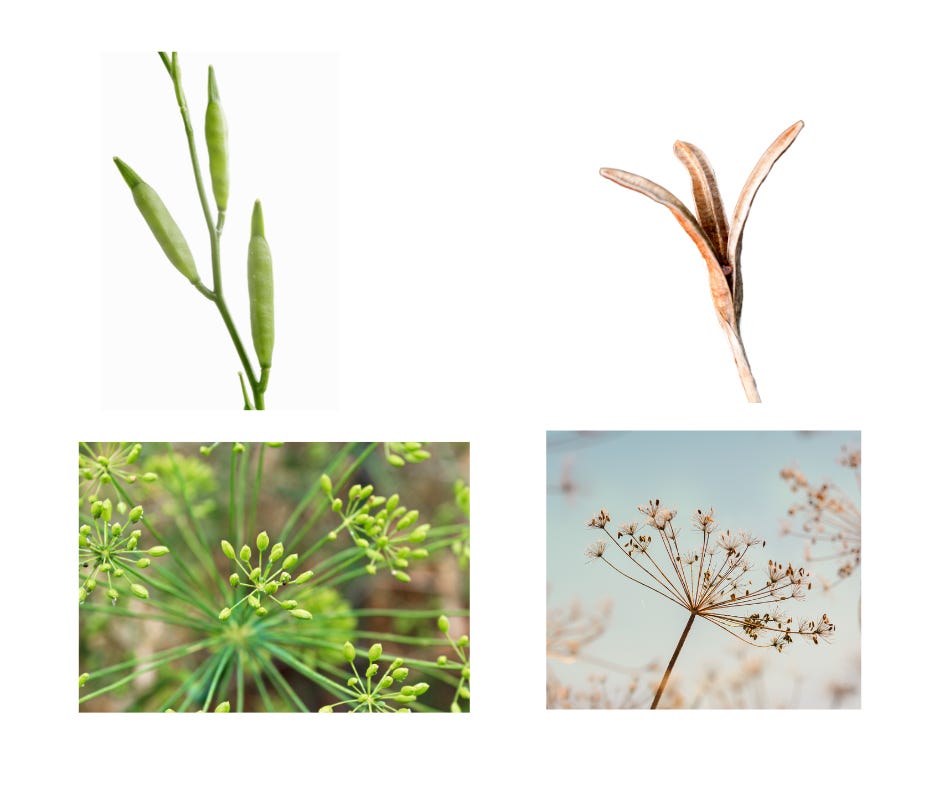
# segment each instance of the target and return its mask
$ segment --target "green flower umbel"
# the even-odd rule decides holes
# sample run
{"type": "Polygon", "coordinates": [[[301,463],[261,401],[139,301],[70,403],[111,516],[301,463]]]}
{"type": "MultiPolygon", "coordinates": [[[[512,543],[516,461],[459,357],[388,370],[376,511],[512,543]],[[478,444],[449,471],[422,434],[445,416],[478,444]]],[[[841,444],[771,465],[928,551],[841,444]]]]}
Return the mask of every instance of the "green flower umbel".
{"type": "Polygon", "coordinates": [[[129,592],[137,597],[145,599],[149,597],[149,591],[141,582],[144,578],[140,571],[149,567],[152,557],[159,557],[169,553],[169,548],[158,545],[145,550],[138,547],[142,533],[139,529],[130,530],[130,526],[140,521],[143,515],[142,506],[136,506],[127,513],[126,523],[112,522],[112,506],[110,498],[93,502],[90,508],[93,524],[81,524],[79,531],[79,573],[82,580],[79,593],[79,602],[83,603],[98,586],[107,586],[106,595],[115,605],[123,592],[129,592]]]}
{"type": "Polygon", "coordinates": [[[229,581],[233,588],[248,590],[232,607],[224,607],[219,614],[219,621],[226,621],[238,606],[245,603],[254,610],[255,616],[264,617],[269,613],[263,602],[271,600],[295,618],[307,620],[313,618],[310,612],[299,607],[299,603],[292,599],[279,599],[277,595],[283,587],[304,584],[313,577],[313,570],[307,570],[294,579],[289,571],[298,564],[299,556],[295,552],[284,557],[284,546],[280,541],[271,546],[267,533],[263,531],[255,538],[258,554],[256,566],[252,566],[252,551],[249,545],[243,545],[237,555],[233,546],[226,540],[221,541],[222,551],[226,557],[234,561],[238,570],[230,575],[229,581]],[[265,562],[264,554],[270,545],[271,549],[265,562]],[[277,562],[281,562],[280,568],[276,568],[277,562]]]}

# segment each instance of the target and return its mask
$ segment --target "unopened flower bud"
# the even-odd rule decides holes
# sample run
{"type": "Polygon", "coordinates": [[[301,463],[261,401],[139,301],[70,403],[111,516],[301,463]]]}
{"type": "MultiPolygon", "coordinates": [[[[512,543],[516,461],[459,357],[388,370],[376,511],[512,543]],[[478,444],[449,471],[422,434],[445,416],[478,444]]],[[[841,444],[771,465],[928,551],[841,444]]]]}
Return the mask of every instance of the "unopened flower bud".
{"type": "Polygon", "coordinates": [[[355,484],[350,488],[349,493],[349,497],[348,495],[350,501],[359,497],[359,494],[362,488],[360,484],[355,484]]]}
{"type": "Polygon", "coordinates": [[[308,570],[304,572],[294,580],[294,584],[302,584],[308,582],[314,575],[313,570],[308,570]]]}
{"type": "Polygon", "coordinates": [[[438,620],[437,624],[439,630],[443,633],[447,633],[449,630],[449,621],[447,617],[443,615],[441,615],[438,620]]]}
{"type": "Polygon", "coordinates": [[[414,530],[409,536],[409,541],[413,543],[418,543],[425,540],[431,527],[430,524],[423,524],[414,530]]]}
{"type": "Polygon", "coordinates": [[[139,568],[146,568],[150,565],[151,561],[150,559],[145,557],[137,560],[135,565],[139,568]]]}
{"type": "Polygon", "coordinates": [[[320,481],[320,486],[322,490],[328,497],[332,497],[332,483],[330,477],[326,474],[322,474],[320,481]]]}
{"type": "Polygon", "coordinates": [[[337,498],[332,501],[332,510],[337,513],[341,513],[343,508],[343,503],[341,499],[337,498]]]}
{"type": "Polygon", "coordinates": [[[294,553],[287,556],[284,560],[282,564],[282,570],[286,571],[291,569],[298,563],[299,559],[299,554],[294,553]]]}
{"type": "Polygon", "coordinates": [[[128,518],[130,522],[138,522],[142,518],[143,512],[143,507],[140,505],[136,505],[129,513],[128,518]]]}
{"type": "Polygon", "coordinates": [[[411,510],[401,517],[396,526],[396,530],[402,530],[414,524],[417,520],[419,516],[419,512],[416,510],[411,510]]]}
{"type": "Polygon", "coordinates": [[[373,564],[368,564],[370,565],[366,565],[365,570],[368,574],[372,575],[376,575],[377,571],[377,567],[373,564]]]}
{"type": "Polygon", "coordinates": [[[141,478],[146,482],[151,482],[156,481],[158,477],[156,473],[152,472],[144,473],[141,478]]]}
{"type": "Polygon", "coordinates": [[[230,608],[226,607],[219,612],[218,617],[219,621],[223,622],[227,620],[230,616],[231,612],[230,608]]]}
{"type": "Polygon", "coordinates": [[[123,528],[120,524],[114,523],[111,527],[111,533],[112,537],[117,537],[121,535],[123,528]]]}
{"type": "Polygon", "coordinates": [[[260,606],[255,609],[255,615],[259,617],[263,617],[268,614],[268,610],[262,606],[260,606]]]}
{"type": "Polygon", "coordinates": [[[277,562],[283,556],[284,550],[283,543],[279,542],[275,543],[271,550],[270,559],[272,563],[277,562]]]}
{"type": "Polygon", "coordinates": [[[368,653],[369,658],[371,662],[375,662],[381,657],[382,653],[382,648],[381,644],[377,643],[371,646],[368,653]]]}
{"type": "Polygon", "coordinates": [[[131,584],[130,588],[133,594],[138,597],[144,599],[149,598],[149,592],[147,588],[142,585],[138,584],[131,584]]]}
{"type": "Polygon", "coordinates": [[[269,539],[268,535],[266,531],[262,531],[257,535],[256,542],[257,547],[260,552],[264,552],[267,548],[269,544],[269,539]]]}
{"type": "Polygon", "coordinates": [[[86,672],[87,673],[82,673],[79,677],[79,687],[85,686],[84,685],[88,679],[90,674],[86,672]]]}
{"type": "Polygon", "coordinates": [[[376,674],[379,668],[378,664],[374,663],[367,668],[365,673],[366,677],[370,678],[376,674]]]}
{"type": "Polygon", "coordinates": [[[239,582],[239,577],[237,573],[232,573],[229,578],[230,585],[234,588],[238,586],[239,582]]]}
{"type": "Polygon", "coordinates": [[[233,443],[233,453],[238,454],[242,453],[246,450],[243,444],[239,442],[233,443]]]}
{"type": "Polygon", "coordinates": [[[251,548],[246,544],[242,546],[240,551],[239,556],[242,561],[249,561],[251,557],[251,548]]]}
{"type": "Polygon", "coordinates": [[[215,708],[214,713],[226,713],[230,712],[230,701],[224,701],[215,708]]]}
{"type": "Polygon", "coordinates": [[[170,551],[168,547],[160,545],[162,546],[155,546],[151,548],[147,551],[149,555],[155,557],[159,557],[168,554],[170,551]]]}
{"type": "Polygon", "coordinates": [[[401,667],[391,672],[392,676],[395,680],[402,681],[408,676],[409,672],[408,668],[401,667]]]}
{"type": "Polygon", "coordinates": [[[355,649],[352,643],[348,641],[343,645],[343,655],[345,660],[350,663],[354,661],[355,657],[355,649]]]}
{"type": "Polygon", "coordinates": [[[409,575],[403,571],[399,570],[393,570],[391,574],[397,579],[402,582],[408,583],[412,581],[409,575]]]}

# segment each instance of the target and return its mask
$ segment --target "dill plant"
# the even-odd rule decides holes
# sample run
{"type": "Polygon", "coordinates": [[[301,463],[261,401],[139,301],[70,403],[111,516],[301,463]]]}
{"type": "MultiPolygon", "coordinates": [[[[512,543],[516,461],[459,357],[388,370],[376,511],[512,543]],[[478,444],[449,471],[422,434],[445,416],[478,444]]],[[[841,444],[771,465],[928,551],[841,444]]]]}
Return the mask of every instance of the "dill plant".
{"type": "Polygon", "coordinates": [[[767,543],[747,531],[719,530],[713,509],[696,511],[691,519],[694,534],[689,549],[683,550],[679,543],[679,528],[675,519],[678,512],[655,499],[637,509],[647,517],[644,523],[631,522],[611,531],[611,515],[603,508],[586,523],[588,527],[600,530],[604,535],[584,551],[589,560],[602,562],[626,579],[674,603],[688,612],[689,617],[658,686],[650,708],[658,707],[680,653],[697,617],[707,621],[744,643],[781,652],[798,638],[818,644],[831,638],[836,628],[825,612],[817,619],[795,619],[779,605],[789,600],[802,600],[813,585],[806,570],[770,560],[758,576],[753,553],[767,543]]]}
{"type": "Polygon", "coordinates": [[[80,447],[79,554],[80,570],[79,709],[102,711],[469,711],[469,489],[465,481],[468,444],[270,444],[158,445],[82,443],[80,447]],[[93,592],[118,564],[123,571],[114,596],[93,592]],[[128,484],[130,455],[152,482],[145,487],[128,484]],[[95,475],[105,465],[122,471],[95,475]],[[102,570],[102,555],[113,568],[102,570]]]}

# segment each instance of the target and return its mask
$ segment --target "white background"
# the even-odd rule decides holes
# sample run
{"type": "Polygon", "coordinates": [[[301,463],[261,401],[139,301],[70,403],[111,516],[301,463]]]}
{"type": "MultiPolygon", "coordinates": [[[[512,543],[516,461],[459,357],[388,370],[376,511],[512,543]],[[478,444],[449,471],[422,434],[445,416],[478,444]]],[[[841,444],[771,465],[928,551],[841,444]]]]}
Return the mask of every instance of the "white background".
{"type": "MultiPolygon", "coordinates": [[[[929,491],[935,483],[935,358],[936,58],[921,3],[577,3],[361,3],[333,13],[314,13],[306,3],[190,3],[140,7],[127,3],[48,4],[7,12],[2,31],[3,114],[4,420],[8,547],[4,672],[15,774],[161,785],[204,777],[232,781],[288,772],[297,781],[385,779],[389,754],[399,780],[472,784],[499,771],[509,781],[660,781],[673,774],[707,785],[784,773],[812,786],[857,774],[911,776],[926,766],[928,725],[919,721],[937,702],[926,589],[936,542],[929,491]],[[240,439],[468,439],[473,443],[474,535],[473,603],[474,712],[459,719],[266,718],[263,727],[237,717],[79,718],[75,708],[72,543],[59,537],[73,520],[74,448],[78,438],[211,440],[240,439]],[[862,712],[843,714],[549,714],[544,711],[544,430],[586,428],[862,428],[865,446],[866,584],[862,712]],[[109,159],[120,153],[170,201],[192,199],[179,121],[159,59],[137,55],[171,47],[181,51],[192,112],[199,117],[204,66],[212,52],[234,139],[256,132],[232,166],[239,211],[262,196],[278,275],[278,321],[293,294],[280,278],[338,288],[335,322],[317,326],[303,370],[315,399],[295,377],[298,337],[279,325],[269,413],[238,414],[238,389],[204,358],[231,352],[210,307],[155,252],[109,159]],[[807,127],[774,169],[755,201],[744,244],[744,338],[765,405],[747,408],[708,296],[703,263],[668,211],[597,176],[601,165],[636,171],[688,199],[687,176],[670,151],[675,138],[691,141],[707,152],[729,204],[768,143],[798,117],[807,127]],[[338,96],[336,183],[294,185],[290,173],[256,158],[298,145],[291,112],[333,134],[316,110],[338,96]],[[276,82],[282,63],[317,62],[339,85],[318,83],[316,108],[302,88],[271,110],[269,135],[234,105],[264,99],[243,75],[243,54],[290,53],[263,65],[262,90],[276,82]],[[338,254],[312,255],[314,229],[297,235],[297,200],[326,201],[339,190],[338,254]],[[126,98],[170,136],[118,128],[112,92],[125,77],[140,89],[126,98]],[[168,354],[161,317],[206,331],[168,354]],[[106,336],[135,336],[141,348],[102,353],[106,336]],[[137,273],[117,289],[111,285],[118,256],[137,273]],[[313,275],[287,270],[307,255],[320,269],[313,275]],[[128,53],[125,75],[109,73],[120,53],[128,53]]],[[[245,215],[228,220],[226,259],[239,263],[245,215]]]]}

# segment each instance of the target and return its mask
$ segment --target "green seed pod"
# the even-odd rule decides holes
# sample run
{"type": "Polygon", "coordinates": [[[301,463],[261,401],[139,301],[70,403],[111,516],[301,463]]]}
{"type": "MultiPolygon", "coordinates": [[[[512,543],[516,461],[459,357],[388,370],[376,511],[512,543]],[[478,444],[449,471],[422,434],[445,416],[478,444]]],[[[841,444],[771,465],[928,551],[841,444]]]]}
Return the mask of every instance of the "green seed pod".
{"type": "Polygon", "coordinates": [[[270,555],[270,561],[273,563],[278,561],[283,555],[284,551],[284,547],[282,543],[278,542],[273,545],[270,555]]]}
{"type": "Polygon", "coordinates": [[[251,557],[251,552],[250,548],[247,544],[243,545],[240,551],[240,557],[242,561],[249,561],[251,557]]]}
{"type": "Polygon", "coordinates": [[[255,614],[259,617],[263,617],[268,614],[268,610],[262,606],[260,606],[255,609],[255,614]]]}
{"type": "Polygon", "coordinates": [[[181,231],[157,193],[120,159],[115,157],[114,162],[131,190],[135,203],[170,262],[193,284],[200,281],[193,256],[181,231]]]}
{"type": "Polygon", "coordinates": [[[117,600],[120,596],[118,591],[114,588],[110,588],[107,592],[107,596],[113,600],[117,600]]]}
{"type": "Polygon", "coordinates": [[[341,513],[343,508],[343,501],[339,498],[335,498],[332,503],[332,510],[337,513],[341,513]]]}
{"type": "Polygon", "coordinates": [[[87,673],[82,673],[79,677],[79,687],[81,687],[86,683],[88,679],[90,674],[86,672],[87,673]]]}
{"type": "Polygon", "coordinates": [[[362,488],[360,484],[355,484],[350,488],[349,493],[349,500],[351,501],[356,498],[358,498],[360,492],[362,488]]]}
{"type": "Polygon", "coordinates": [[[298,562],[299,558],[298,554],[294,553],[289,555],[284,560],[282,566],[282,570],[289,570],[295,566],[298,562]]]}
{"type": "Polygon", "coordinates": [[[280,601],[278,602],[282,608],[289,611],[298,608],[299,604],[296,600],[288,600],[284,601],[280,601]]]}
{"type": "Polygon", "coordinates": [[[447,633],[449,630],[449,621],[447,617],[443,615],[441,615],[438,620],[438,629],[443,633],[447,633]]]}
{"type": "Polygon", "coordinates": [[[373,677],[377,672],[379,667],[378,664],[372,663],[367,669],[365,673],[365,677],[369,678],[373,677]]]}
{"type": "Polygon", "coordinates": [[[276,593],[280,584],[272,581],[265,584],[264,587],[264,592],[270,595],[276,593]]]}
{"type": "Polygon", "coordinates": [[[131,449],[128,455],[127,459],[127,463],[130,464],[134,463],[139,456],[142,446],[140,443],[136,443],[131,449]]]}
{"type": "Polygon", "coordinates": [[[230,608],[226,607],[219,612],[218,618],[221,623],[225,621],[231,616],[231,612],[230,608]]]}
{"type": "Polygon", "coordinates": [[[384,676],[379,682],[377,686],[377,690],[382,690],[388,688],[393,682],[393,678],[390,676],[384,676]]]}
{"type": "Polygon", "coordinates": [[[404,459],[398,455],[392,454],[387,455],[387,462],[394,467],[402,467],[406,464],[404,459]]]}
{"type": "Polygon", "coordinates": [[[307,570],[297,577],[293,584],[303,584],[307,582],[312,578],[314,574],[313,570],[307,570]]]}
{"type": "Polygon", "coordinates": [[[138,522],[141,518],[143,514],[143,510],[142,506],[138,505],[131,509],[128,516],[129,522],[138,522]]]}
{"type": "Polygon", "coordinates": [[[79,604],[83,603],[87,597],[87,592],[84,587],[80,587],[79,594],[79,604]]]}
{"type": "Polygon", "coordinates": [[[414,530],[409,537],[409,541],[413,543],[419,543],[425,540],[431,527],[430,524],[423,524],[414,530]]]}
{"type": "Polygon", "coordinates": [[[102,513],[103,507],[103,502],[99,500],[92,502],[90,509],[91,516],[96,520],[100,518],[102,513]]]}
{"type": "Polygon", "coordinates": [[[221,105],[213,68],[210,64],[208,74],[208,102],[205,119],[205,133],[213,192],[218,210],[222,213],[226,212],[229,188],[228,153],[227,124],[221,105]]]}
{"type": "Polygon", "coordinates": [[[461,709],[459,705],[455,700],[451,705],[450,709],[451,713],[461,713],[461,709]]]}
{"type": "Polygon", "coordinates": [[[136,563],[137,568],[147,568],[151,562],[149,558],[140,558],[136,563]]]}
{"type": "Polygon", "coordinates": [[[109,523],[111,519],[112,513],[112,504],[110,499],[105,499],[102,503],[101,514],[101,518],[109,523]]]}
{"type": "Polygon", "coordinates": [[[333,710],[332,706],[327,705],[322,707],[318,710],[318,713],[331,713],[334,711],[333,710]]]}
{"type": "Polygon", "coordinates": [[[123,528],[120,524],[114,523],[111,527],[111,533],[112,537],[117,537],[121,535],[123,528]]]}
{"type": "Polygon", "coordinates": [[[446,666],[446,665],[448,661],[447,657],[444,655],[442,655],[437,658],[437,662],[438,666],[446,666]]]}
{"type": "Polygon", "coordinates": [[[230,559],[235,559],[235,552],[233,547],[227,540],[221,540],[221,548],[225,556],[230,559]]]}
{"type": "Polygon", "coordinates": [[[370,565],[366,565],[365,569],[368,574],[372,575],[376,575],[377,571],[376,565],[372,564],[368,564],[370,565]]]}
{"type": "Polygon", "coordinates": [[[320,485],[322,490],[328,497],[332,497],[332,483],[330,477],[326,474],[322,474],[320,481],[320,485]]]}
{"type": "Polygon", "coordinates": [[[94,578],[90,578],[86,581],[85,585],[88,591],[90,592],[94,590],[97,584],[97,582],[94,578]]]}
{"type": "Polygon", "coordinates": [[[261,604],[259,599],[255,595],[251,594],[247,599],[248,605],[256,609],[260,608],[261,604]]]}
{"type": "Polygon", "coordinates": [[[149,598],[149,592],[147,588],[142,585],[138,584],[131,584],[130,588],[133,594],[138,597],[144,599],[149,598]]]}
{"type": "Polygon", "coordinates": [[[249,574],[249,580],[253,582],[257,582],[261,575],[261,567],[260,566],[253,568],[249,574]]]}
{"type": "Polygon", "coordinates": [[[230,701],[224,701],[215,708],[214,713],[226,713],[230,712],[230,701]]]}
{"type": "Polygon", "coordinates": [[[86,535],[90,534],[91,530],[91,526],[89,525],[85,524],[80,527],[79,532],[82,534],[86,535]]]}
{"type": "Polygon", "coordinates": [[[158,476],[155,472],[147,472],[140,477],[146,482],[152,482],[157,480],[158,476]]]}
{"type": "Polygon", "coordinates": [[[139,530],[134,530],[131,534],[131,539],[138,540],[139,540],[142,534],[143,533],[139,530]]]}
{"type": "Polygon", "coordinates": [[[371,646],[368,653],[369,658],[372,663],[380,659],[383,650],[381,644],[377,643],[371,646]]]}
{"type": "Polygon", "coordinates": [[[150,556],[159,557],[168,554],[170,551],[168,547],[164,546],[156,546],[151,548],[147,551],[150,556]]]}
{"type": "Polygon", "coordinates": [[[462,635],[457,641],[457,647],[463,647],[469,645],[469,637],[466,635],[462,635]]]}
{"type": "Polygon", "coordinates": [[[395,680],[402,681],[407,677],[409,673],[409,668],[401,667],[396,669],[392,672],[392,676],[395,680]]]}
{"type": "Polygon", "coordinates": [[[88,541],[86,535],[83,533],[79,533],[79,547],[83,548],[88,546],[88,541]]]}
{"type": "Polygon", "coordinates": [[[269,544],[269,539],[268,535],[264,530],[257,535],[256,544],[260,553],[266,550],[269,544]]]}
{"type": "Polygon", "coordinates": [[[119,567],[114,570],[113,575],[115,577],[123,577],[125,573],[124,569],[119,567]]]}
{"type": "Polygon", "coordinates": [[[270,250],[264,235],[263,218],[260,201],[255,201],[251,223],[251,234],[248,253],[248,282],[252,336],[261,369],[271,368],[274,339],[274,303],[272,262],[270,250]]]}
{"type": "Polygon", "coordinates": [[[355,649],[352,643],[347,640],[343,647],[343,654],[345,661],[352,663],[355,659],[355,649]]]}
{"type": "Polygon", "coordinates": [[[234,588],[238,586],[239,582],[239,577],[237,573],[232,573],[229,578],[230,585],[234,588]]]}
{"type": "Polygon", "coordinates": [[[393,570],[391,574],[398,580],[402,582],[408,583],[412,580],[409,575],[403,571],[399,570],[393,570]]]}
{"type": "Polygon", "coordinates": [[[302,609],[294,609],[289,611],[290,615],[296,618],[304,620],[308,620],[312,619],[312,615],[309,611],[302,609]]]}

